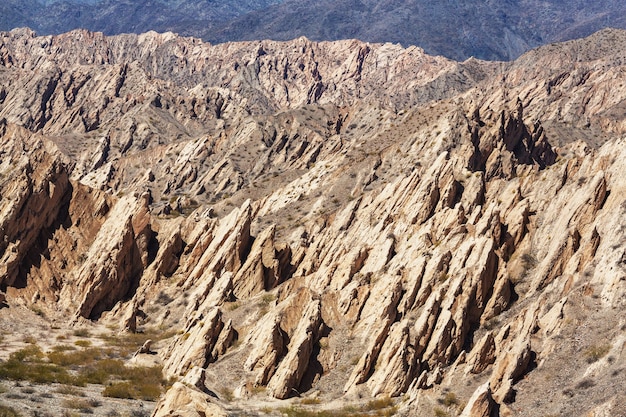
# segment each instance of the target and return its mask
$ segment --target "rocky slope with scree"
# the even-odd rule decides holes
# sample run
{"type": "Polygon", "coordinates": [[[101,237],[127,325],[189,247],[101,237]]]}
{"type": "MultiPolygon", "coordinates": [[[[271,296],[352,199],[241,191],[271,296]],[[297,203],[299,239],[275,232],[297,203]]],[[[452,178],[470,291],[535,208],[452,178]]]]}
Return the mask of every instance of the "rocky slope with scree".
{"type": "Polygon", "coordinates": [[[113,336],[119,332],[157,337],[152,349],[124,359],[128,364],[157,363],[170,380],[152,415],[272,415],[327,412],[354,415],[620,415],[626,413],[621,381],[626,368],[623,308],[626,302],[624,204],[626,32],[608,29],[585,39],[538,48],[507,64],[470,60],[460,63],[424,54],[421,49],[350,41],[315,43],[303,38],[284,43],[270,41],[209,45],[195,39],[153,33],[107,37],[82,30],[45,38],[23,30],[0,35],[0,224],[5,238],[0,245],[0,282],[7,295],[0,322],[22,307],[47,318],[55,332],[86,328],[113,336]]]}

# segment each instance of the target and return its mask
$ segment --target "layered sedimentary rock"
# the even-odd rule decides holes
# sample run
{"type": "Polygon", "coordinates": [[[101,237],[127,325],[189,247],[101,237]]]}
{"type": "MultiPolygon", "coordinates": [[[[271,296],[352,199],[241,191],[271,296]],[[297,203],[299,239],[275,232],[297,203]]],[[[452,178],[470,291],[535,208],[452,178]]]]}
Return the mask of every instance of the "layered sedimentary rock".
{"type": "Polygon", "coordinates": [[[606,31],[585,40],[538,49],[507,65],[473,61],[459,64],[390,45],[369,45],[353,41],[317,44],[301,39],[286,43],[264,42],[211,46],[192,39],[153,34],[109,38],[84,32],[41,38],[18,32],[3,35],[1,133],[2,276],[8,303],[40,306],[52,315],[109,324],[119,330],[174,330],[158,351],[166,376],[189,382],[175,384],[160,402],[155,415],[207,415],[225,412],[258,414],[261,401],[311,395],[353,406],[375,396],[396,397],[399,414],[430,414],[437,407],[466,415],[504,415],[540,402],[547,413],[589,413],[607,406],[615,416],[623,412],[618,384],[612,384],[624,365],[621,310],[625,303],[624,268],[624,126],[620,111],[626,90],[611,87],[624,80],[622,53],[623,32],[606,31]],[[575,381],[593,377],[597,383],[582,396],[568,396],[549,379],[575,381]],[[611,347],[600,364],[590,364],[586,351],[600,345],[611,347]],[[566,357],[567,366],[554,368],[566,357]]]}

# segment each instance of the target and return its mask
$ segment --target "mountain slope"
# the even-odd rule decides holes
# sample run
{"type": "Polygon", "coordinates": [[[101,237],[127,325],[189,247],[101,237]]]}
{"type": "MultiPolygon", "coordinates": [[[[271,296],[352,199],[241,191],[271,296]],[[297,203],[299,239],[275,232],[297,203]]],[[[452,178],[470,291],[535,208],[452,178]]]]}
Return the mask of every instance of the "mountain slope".
{"type": "Polygon", "coordinates": [[[305,1],[301,0],[223,1],[178,0],[174,1],[154,0],[133,1],[125,0],[95,0],[91,2],[79,2],[72,0],[52,2],[43,7],[37,0],[21,2],[11,0],[2,6],[1,30],[27,25],[40,34],[59,33],[78,28],[85,28],[111,34],[149,31],[170,31],[215,42],[268,39],[288,40],[304,36],[316,41],[354,38],[370,42],[388,42],[421,46],[427,53],[462,60],[471,56],[492,60],[508,60],[516,58],[529,49],[552,42],[582,37],[606,27],[626,28],[626,7],[623,2],[615,0],[603,0],[591,3],[582,1],[566,2],[559,0],[541,1],[533,0],[428,2],[423,0],[381,1],[377,0],[305,1]]]}
{"type": "Polygon", "coordinates": [[[576,2],[522,0],[469,2],[465,1],[431,2],[416,0],[386,2],[353,0],[306,2],[298,0],[292,0],[269,8],[256,11],[228,23],[223,29],[218,26],[202,33],[204,38],[213,41],[259,39],[266,38],[285,40],[303,35],[315,40],[354,38],[372,42],[389,42],[420,46],[430,53],[460,60],[473,56],[483,59],[498,60],[515,59],[525,51],[543,44],[586,36],[604,27],[615,27],[626,28],[624,3],[610,0],[590,3],[576,2]]]}
{"type": "MultiPolygon", "coordinates": [[[[622,378],[626,364],[624,322],[625,181],[626,31],[604,30],[588,38],[538,48],[507,64],[471,60],[461,63],[395,45],[345,41],[316,43],[303,38],[287,42],[262,41],[214,45],[169,34],[107,36],[81,31],[43,38],[23,29],[0,36],[0,222],[0,283],[7,296],[0,317],[6,340],[0,371],[13,364],[10,354],[31,355],[30,365],[50,364],[71,342],[81,358],[94,351],[111,356],[107,370],[158,364],[174,385],[154,381],[168,390],[157,402],[144,402],[154,415],[296,415],[300,413],[430,415],[625,415],[622,378]],[[136,342],[131,351],[117,350],[122,336],[136,342]]],[[[30,389],[49,393],[50,412],[60,415],[71,405],[58,399],[67,392],[14,373],[6,377],[31,381],[30,389]]],[[[38,395],[20,396],[22,386],[5,380],[10,387],[0,400],[15,407],[36,407],[38,395]]],[[[94,412],[106,415],[118,403],[102,395],[94,412]]],[[[90,386],[89,395],[112,390],[101,381],[90,386]]]]}

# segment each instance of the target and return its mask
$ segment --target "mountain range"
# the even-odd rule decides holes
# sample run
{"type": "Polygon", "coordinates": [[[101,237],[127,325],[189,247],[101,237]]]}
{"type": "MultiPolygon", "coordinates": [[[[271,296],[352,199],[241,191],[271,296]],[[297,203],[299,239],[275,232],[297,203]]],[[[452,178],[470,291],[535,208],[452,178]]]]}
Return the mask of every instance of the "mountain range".
{"type": "Polygon", "coordinates": [[[546,1],[530,0],[483,1],[367,0],[312,1],[296,0],[242,0],[238,1],[180,0],[5,0],[0,7],[0,31],[27,26],[42,34],[59,34],[78,27],[109,34],[171,31],[186,36],[195,36],[214,43],[261,39],[288,40],[303,36],[316,41],[354,38],[370,42],[388,42],[420,46],[429,54],[440,55],[457,60],[463,60],[471,56],[492,60],[511,60],[530,49],[544,44],[586,36],[605,27],[626,28],[626,4],[618,0],[601,0],[593,2],[553,0],[546,1]]]}
{"type": "Polygon", "coordinates": [[[426,54],[420,47],[352,40],[316,42],[303,37],[284,42],[268,40],[213,44],[169,33],[107,35],[81,30],[41,37],[26,28],[0,33],[0,392],[0,414],[47,417],[80,414],[99,416],[332,416],[541,417],[559,415],[587,417],[625,416],[624,379],[626,372],[626,77],[626,31],[608,28],[585,38],[538,47],[510,62],[458,61],[426,54]]]}

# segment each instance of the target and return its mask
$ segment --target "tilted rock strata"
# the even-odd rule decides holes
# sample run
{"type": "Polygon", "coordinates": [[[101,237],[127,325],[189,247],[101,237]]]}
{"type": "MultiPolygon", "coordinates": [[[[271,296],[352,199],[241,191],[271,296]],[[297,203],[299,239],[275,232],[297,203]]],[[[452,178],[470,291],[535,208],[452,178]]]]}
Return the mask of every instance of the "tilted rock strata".
{"type": "MultiPolygon", "coordinates": [[[[519,387],[541,378],[553,358],[562,358],[569,345],[559,340],[601,316],[607,344],[618,346],[621,323],[614,311],[624,305],[623,203],[624,138],[615,137],[601,145],[580,141],[553,146],[548,126],[563,119],[536,120],[535,115],[558,104],[522,97],[501,102],[496,81],[453,98],[398,111],[355,101],[354,106],[288,104],[269,96],[257,115],[242,117],[244,104],[218,116],[231,127],[195,134],[190,129],[174,143],[120,154],[105,163],[100,157],[118,144],[111,139],[99,142],[99,155],[85,165],[68,158],[71,137],[51,141],[8,122],[2,130],[2,155],[18,155],[21,166],[37,167],[30,176],[14,175],[9,159],[2,157],[2,224],[7,232],[3,281],[9,303],[38,304],[60,316],[96,320],[131,330],[154,328],[179,330],[159,351],[166,375],[190,381],[191,387],[176,383],[157,408],[156,414],[222,412],[213,406],[231,395],[244,407],[264,396],[282,399],[312,393],[351,401],[361,396],[408,394],[402,413],[425,413],[442,386],[452,387],[467,401],[465,415],[505,412],[510,402],[532,402],[519,387]],[[209,206],[182,192],[171,197],[156,188],[200,191],[200,184],[213,187],[221,197],[209,206]],[[22,228],[19,206],[38,214],[34,229],[22,228]],[[129,178],[141,173],[137,184],[127,185],[117,173],[124,171],[129,178]],[[132,166],[150,155],[149,172],[132,166]],[[24,181],[36,184],[28,193],[19,194],[24,181]],[[173,164],[162,167],[157,158],[167,158],[173,164]],[[91,169],[90,179],[75,173],[91,169]],[[35,257],[32,268],[20,267],[35,257]],[[50,201],[66,203],[55,210],[50,201]]],[[[118,53],[146,58],[162,42],[183,45],[191,40],[152,34],[137,38],[93,39],[99,42],[143,41],[118,53]]],[[[610,364],[590,370],[611,399],[619,394],[605,382],[625,359],[616,347],[610,364]]],[[[584,352],[594,342],[577,338],[576,367],[561,370],[572,380],[583,377],[584,352]]],[[[200,116],[192,123],[168,117],[177,128],[205,123],[200,116]]],[[[268,47],[251,59],[269,60],[276,54],[268,47]]],[[[598,123],[607,116],[598,108],[585,114],[598,123]]],[[[281,46],[325,48],[299,40],[281,46]]],[[[609,123],[606,132],[619,131],[618,123],[609,123]]],[[[519,61],[506,75],[517,76],[519,61]]],[[[571,127],[586,139],[591,133],[571,127]]],[[[602,406],[594,400],[584,410],[602,406]]],[[[242,45],[219,46],[237,51],[242,45]]],[[[75,42],[87,35],[78,31],[75,42]]]]}

